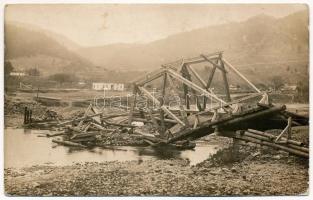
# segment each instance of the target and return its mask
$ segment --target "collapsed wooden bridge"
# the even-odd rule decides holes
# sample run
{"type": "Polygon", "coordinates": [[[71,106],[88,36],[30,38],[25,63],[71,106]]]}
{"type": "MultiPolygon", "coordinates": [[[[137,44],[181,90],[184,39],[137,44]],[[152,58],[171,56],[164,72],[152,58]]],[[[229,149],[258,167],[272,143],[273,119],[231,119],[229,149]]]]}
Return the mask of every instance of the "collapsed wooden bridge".
{"type": "Polygon", "coordinates": [[[278,148],[303,157],[309,157],[308,148],[303,147],[304,144],[291,140],[291,126],[308,125],[308,118],[286,111],[286,105],[276,106],[269,101],[267,93],[261,91],[231,64],[224,58],[222,52],[217,52],[212,54],[202,55],[198,57],[186,59],[164,65],[159,69],[148,74],[133,82],[133,94],[129,114],[128,125],[132,125],[135,122],[139,121],[153,124],[157,134],[156,138],[148,137],[146,139],[153,143],[173,143],[184,140],[194,140],[215,132],[219,132],[226,136],[250,142],[261,144],[278,148]],[[229,73],[230,71],[243,81],[251,90],[236,98],[232,94],[229,84],[229,73]],[[223,91],[218,94],[213,92],[212,83],[214,77],[219,71],[220,73],[223,85],[223,91]],[[211,72],[207,74],[198,72],[193,66],[199,67],[204,63],[206,68],[211,67],[211,72]],[[284,129],[277,137],[260,131],[269,130],[270,129],[284,129]],[[157,87],[151,91],[151,85],[157,87]],[[143,98],[148,101],[142,103],[143,98]]]}

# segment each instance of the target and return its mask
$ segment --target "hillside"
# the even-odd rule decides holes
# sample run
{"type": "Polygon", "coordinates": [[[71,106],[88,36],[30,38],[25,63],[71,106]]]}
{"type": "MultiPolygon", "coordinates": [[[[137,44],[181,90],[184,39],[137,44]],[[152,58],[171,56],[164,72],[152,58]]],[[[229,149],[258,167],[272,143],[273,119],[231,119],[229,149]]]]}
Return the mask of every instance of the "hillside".
{"type": "Polygon", "coordinates": [[[240,23],[231,23],[207,27],[170,36],[164,39],[145,44],[117,44],[85,48],[79,49],[78,53],[91,61],[95,64],[107,68],[112,67],[127,70],[132,69],[151,70],[159,67],[161,64],[185,57],[195,56],[201,53],[223,50],[227,59],[238,66],[239,69],[250,74],[251,78],[259,82],[263,79],[269,79],[268,72],[272,75],[282,75],[291,76],[291,82],[295,82],[303,73],[307,72],[308,54],[308,13],[304,11],[290,15],[286,17],[277,19],[273,17],[264,15],[259,15],[240,23]],[[275,63],[268,65],[255,65],[258,63],[275,63]],[[293,76],[295,69],[300,76],[293,76]],[[261,77],[258,72],[261,71],[261,77]],[[285,73],[287,68],[290,69],[285,73]]]}
{"type": "Polygon", "coordinates": [[[23,70],[36,67],[41,71],[43,75],[48,75],[60,72],[82,73],[87,72],[90,67],[93,67],[93,64],[86,59],[80,56],[74,52],[70,50],[62,44],[54,39],[45,32],[39,31],[35,29],[27,28],[22,26],[11,24],[5,24],[5,59],[11,61],[13,65],[16,69],[23,70]]]}

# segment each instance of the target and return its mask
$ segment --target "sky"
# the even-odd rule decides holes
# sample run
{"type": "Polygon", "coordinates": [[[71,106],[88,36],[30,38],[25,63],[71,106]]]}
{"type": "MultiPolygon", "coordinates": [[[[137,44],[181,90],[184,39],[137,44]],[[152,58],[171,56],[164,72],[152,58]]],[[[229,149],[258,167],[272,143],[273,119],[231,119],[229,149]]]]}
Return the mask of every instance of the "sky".
{"type": "Polygon", "coordinates": [[[170,35],[203,27],[231,22],[240,22],[259,14],[264,14],[279,18],[307,8],[304,4],[243,4],[239,5],[207,4],[111,4],[56,4],[52,5],[44,4],[30,4],[26,5],[18,4],[13,5],[7,5],[5,9],[5,22],[16,22],[36,25],[41,28],[47,29],[65,36],[81,46],[96,46],[115,43],[145,43],[164,38],[170,35]]]}

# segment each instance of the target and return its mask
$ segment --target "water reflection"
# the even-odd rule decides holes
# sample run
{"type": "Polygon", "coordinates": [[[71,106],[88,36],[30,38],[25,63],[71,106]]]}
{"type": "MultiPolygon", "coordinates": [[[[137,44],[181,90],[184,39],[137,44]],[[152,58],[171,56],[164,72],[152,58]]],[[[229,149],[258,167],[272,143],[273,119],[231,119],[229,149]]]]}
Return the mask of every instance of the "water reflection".
{"type": "Polygon", "coordinates": [[[68,147],[57,145],[51,141],[51,138],[39,137],[40,133],[47,133],[50,131],[18,129],[5,129],[5,137],[4,141],[5,149],[5,167],[21,167],[35,165],[45,164],[49,163],[55,165],[69,165],[78,162],[93,162],[116,161],[124,161],[137,160],[139,165],[143,160],[154,159],[165,159],[178,158],[189,159],[191,164],[195,164],[202,161],[218,150],[217,145],[209,145],[206,143],[197,143],[195,150],[188,150],[180,151],[171,147],[137,147],[123,146],[115,147],[109,146],[84,149],[72,147],[68,147]]]}
{"type": "Polygon", "coordinates": [[[22,129],[24,134],[31,134],[31,132],[32,134],[31,129],[22,129]]]}
{"type": "Polygon", "coordinates": [[[138,155],[146,156],[150,156],[154,157],[158,159],[165,159],[176,158],[180,158],[181,154],[181,151],[179,151],[176,149],[170,147],[166,147],[164,145],[162,149],[162,147],[154,147],[138,148],[137,153],[138,151],[138,155]]]}

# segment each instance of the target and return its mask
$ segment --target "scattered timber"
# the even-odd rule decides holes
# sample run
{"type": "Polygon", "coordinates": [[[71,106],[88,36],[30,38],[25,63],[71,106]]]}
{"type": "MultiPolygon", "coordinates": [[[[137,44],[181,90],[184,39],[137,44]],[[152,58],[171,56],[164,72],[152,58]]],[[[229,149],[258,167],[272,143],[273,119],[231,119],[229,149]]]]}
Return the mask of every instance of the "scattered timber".
{"type": "Polygon", "coordinates": [[[286,151],[295,155],[307,158],[309,158],[309,154],[308,151],[304,151],[297,149],[294,148],[289,146],[286,146],[282,144],[278,144],[272,143],[266,140],[258,139],[257,139],[254,137],[249,137],[246,133],[242,134],[238,133],[240,134],[236,134],[234,138],[237,139],[245,141],[254,143],[259,144],[266,146],[268,146],[282,150],[286,151]]]}
{"type": "Polygon", "coordinates": [[[61,132],[59,133],[49,133],[45,135],[48,137],[54,137],[59,136],[66,135],[69,133],[61,132]]]}
{"type": "Polygon", "coordinates": [[[64,141],[53,139],[52,142],[63,145],[67,146],[78,147],[82,148],[86,148],[87,146],[74,142],[68,141],[64,141]]]}

